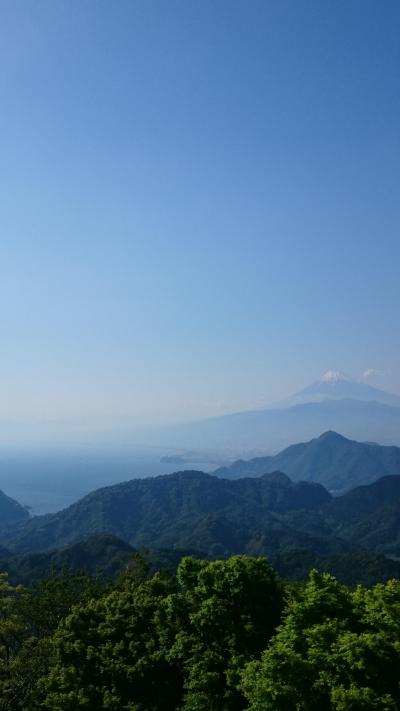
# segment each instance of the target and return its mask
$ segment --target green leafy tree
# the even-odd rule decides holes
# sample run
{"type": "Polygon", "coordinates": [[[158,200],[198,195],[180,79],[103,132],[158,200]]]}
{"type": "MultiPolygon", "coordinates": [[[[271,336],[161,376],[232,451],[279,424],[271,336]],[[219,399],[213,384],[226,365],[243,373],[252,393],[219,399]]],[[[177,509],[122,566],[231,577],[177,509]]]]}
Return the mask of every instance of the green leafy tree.
{"type": "Polygon", "coordinates": [[[400,665],[400,582],[392,581],[369,590],[359,587],[352,593],[331,576],[313,571],[305,588],[298,598],[290,603],[284,622],[260,661],[250,663],[243,674],[243,686],[251,711],[318,711],[322,709],[337,711],[363,711],[369,709],[392,711],[400,709],[399,669],[400,665]]]}
{"type": "Polygon", "coordinates": [[[244,707],[244,699],[239,687],[240,671],[245,662],[259,655],[268,642],[279,622],[283,603],[282,590],[266,559],[236,556],[229,559],[209,562],[183,558],[176,575],[181,590],[167,599],[168,623],[166,629],[173,630],[175,637],[171,644],[169,657],[180,664],[184,676],[184,699],[182,709],[187,711],[240,709],[244,707]]]}
{"type": "Polygon", "coordinates": [[[41,679],[46,676],[54,657],[54,646],[51,638],[40,639],[33,637],[29,637],[22,643],[17,654],[9,661],[7,672],[4,676],[0,685],[0,711],[31,711],[39,709],[42,697],[40,686],[41,679]]]}
{"type": "Polygon", "coordinates": [[[27,634],[26,626],[19,612],[19,602],[25,591],[21,585],[15,587],[10,584],[6,573],[0,573],[0,664],[4,667],[14,655],[22,643],[27,634]]]}
{"type": "Polygon", "coordinates": [[[256,657],[267,644],[279,620],[283,602],[282,590],[266,560],[239,556],[229,560],[209,562],[185,558],[180,564],[176,578],[159,573],[144,581],[141,572],[128,575],[118,581],[118,587],[112,593],[74,609],[61,625],[54,638],[57,652],[57,662],[44,682],[45,692],[44,708],[59,711],[111,709],[115,711],[172,711],[176,709],[209,709],[234,710],[244,708],[245,702],[242,692],[238,688],[241,668],[247,660],[256,657]]]}
{"type": "Polygon", "coordinates": [[[7,574],[1,572],[0,577],[0,709],[7,709],[11,707],[7,699],[8,694],[12,686],[13,680],[13,671],[17,656],[29,634],[28,628],[20,611],[21,600],[26,594],[22,586],[12,586],[8,580],[7,574]]]}
{"type": "Polygon", "coordinates": [[[172,580],[157,573],[152,579],[130,585],[125,584],[123,589],[114,591],[98,600],[92,600],[83,606],[76,607],[61,625],[55,636],[57,662],[44,682],[45,692],[44,708],[60,711],[75,711],[80,708],[89,711],[104,709],[115,711],[151,711],[162,708],[166,711],[177,708],[181,684],[179,680],[179,670],[171,666],[160,643],[160,610],[163,601],[172,590],[172,580]]]}
{"type": "Polygon", "coordinates": [[[48,576],[37,581],[26,592],[20,603],[20,611],[30,628],[32,635],[40,638],[52,635],[58,627],[61,621],[69,615],[74,606],[87,604],[91,599],[97,599],[110,589],[105,582],[89,574],[83,570],[70,570],[65,568],[61,570],[51,570],[48,576]]]}
{"type": "Polygon", "coordinates": [[[35,583],[30,590],[20,586],[14,587],[9,583],[5,574],[0,576],[0,711],[17,711],[38,708],[40,696],[38,686],[39,680],[46,676],[54,657],[55,648],[52,637],[61,620],[69,614],[73,606],[99,596],[104,590],[104,585],[94,578],[83,572],[54,571],[46,578],[35,583]]]}

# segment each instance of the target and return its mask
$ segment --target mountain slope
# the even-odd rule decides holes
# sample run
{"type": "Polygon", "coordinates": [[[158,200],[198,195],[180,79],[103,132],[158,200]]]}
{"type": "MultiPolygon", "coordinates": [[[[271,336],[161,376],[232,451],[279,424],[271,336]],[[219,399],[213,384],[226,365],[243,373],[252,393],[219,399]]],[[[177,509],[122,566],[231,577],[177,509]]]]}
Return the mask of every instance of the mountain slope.
{"type": "MultiPolygon", "coordinates": [[[[120,539],[108,534],[99,534],[60,549],[51,550],[47,552],[26,553],[13,555],[5,549],[0,551],[0,570],[7,572],[11,583],[32,586],[38,579],[56,575],[63,571],[84,571],[104,579],[112,578],[123,571],[141,564],[136,557],[138,552],[150,574],[161,569],[176,570],[182,556],[205,557],[204,553],[194,550],[166,549],[158,549],[139,551],[120,539]]],[[[361,552],[338,553],[333,555],[322,555],[306,549],[290,549],[271,558],[271,565],[282,578],[299,581],[307,579],[310,569],[314,568],[335,575],[339,581],[350,586],[361,584],[368,586],[394,578],[400,578],[400,562],[392,560],[381,554],[361,552]]]]}
{"type": "Polygon", "coordinates": [[[301,581],[307,580],[310,570],[314,569],[334,575],[340,582],[351,587],[362,585],[367,587],[396,578],[400,580],[400,562],[391,559],[381,554],[361,552],[347,553],[322,556],[307,550],[293,550],[277,555],[271,562],[278,575],[287,579],[301,581]]]}
{"type": "MultiPolygon", "coordinates": [[[[296,549],[304,549],[323,557],[354,552],[386,554],[400,559],[400,476],[385,477],[368,486],[360,487],[335,499],[319,484],[307,482],[294,483],[284,474],[276,472],[258,477],[231,481],[195,471],[189,471],[143,480],[135,480],[96,491],[59,513],[35,518],[1,530],[0,543],[9,550],[1,552],[4,559],[25,552],[50,551],[99,534],[111,534],[137,548],[194,550],[216,557],[242,553],[273,556],[285,554],[296,549]]],[[[66,564],[72,564],[78,560],[85,560],[90,568],[90,560],[100,556],[95,544],[87,550],[71,547],[63,553],[66,564]]],[[[34,564],[40,568],[40,558],[34,564]]]]}
{"type": "Polygon", "coordinates": [[[331,500],[323,509],[324,518],[340,538],[367,550],[386,554],[400,559],[400,476],[386,476],[368,486],[358,487],[345,495],[331,500]]]}
{"type": "Polygon", "coordinates": [[[29,514],[26,508],[13,499],[9,497],[0,490],[0,526],[13,524],[17,522],[26,520],[29,518],[29,514]]]}
{"type": "Polygon", "coordinates": [[[0,554],[0,570],[8,573],[10,580],[14,583],[31,584],[35,579],[44,577],[50,573],[66,569],[85,570],[93,574],[100,574],[107,578],[120,570],[123,565],[134,552],[133,548],[127,543],[107,534],[102,534],[76,543],[59,550],[52,550],[47,552],[19,554],[13,555],[10,551],[2,550],[0,554]]]}
{"type": "Polygon", "coordinates": [[[19,551],[47,550],[65,545],[97,533],[109,533],[119,537],[137,547],[147,546],[153,548],[167,547],[196,549],[215,555],[248,550],[252,547],[262,552],[270,552],[298,541],[300,545],[313,547],[325,553],[325,547],[314,534],[307,531],[296,532],[284,515],[293,510],[315,511],[330,500],[330,495],[322,486],[312,483],[294,483],[284,474],[277,472],[255,479],[228,481],[200,472],[190,471],[143,480],[134,480],[93,492],[68,508],[56,514],[33,518],[25,524],[17,526],[11,531],[3,531],[0,540],[7,546],[19,551]]]}
{"type": "MultiPolygon", "coordinates": [[[[104,578],[113,577],[128,567],[135,564],[134,555],[139,552],[126,542],[109,534],[97,534],[60,549],[54,549],[44,552],[13,554],[4,549],[0,551],[0,570],[8,573],[10,580],[13,584],[25,584],[30,585],[36,580],[51,575],[57,574],[63,570],[84,570],[89,573],[104,578]]],[[[188,550],[147,550],[143,554],[150,572],[161,568],[175,569],[183,556],[187,555],[196,556],[196,551],[188,550]]]]}
{"type": "Polygon", "coordinates": [[[369,483],[383,476],[400,474],[400,448],[393,446],[381,446],[376,444],[356,442],[330,431],[308,442],[293,445],[274,456],[260,457],[247,461],[239,460],[228,467],[217,469],[214,474],[221,477],[234,478],[259,475],[277,469],[284,472],[293,480],[315,481],[336,492],[348,490],[356,486],[369,483]]]}
{"type": "Polygon", "coordinates": [[[357,487],[340,497],[332,498],[328,504],[324,508],[325,513],[329,514],[334,520],[336,524],[345,525],[356,523],[361,519],[369,516],[386,507],[397,504],[400,500],[400,475],[396,476],[387,476],[383,477],[371,484],[357,487]]]}

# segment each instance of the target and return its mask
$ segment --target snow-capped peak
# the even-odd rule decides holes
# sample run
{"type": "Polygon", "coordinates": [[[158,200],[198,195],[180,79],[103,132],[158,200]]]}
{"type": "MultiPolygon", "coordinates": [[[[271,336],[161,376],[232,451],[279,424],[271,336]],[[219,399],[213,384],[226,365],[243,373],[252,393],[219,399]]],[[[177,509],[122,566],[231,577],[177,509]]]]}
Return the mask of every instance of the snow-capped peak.
{"type": "Polygon", "coordinates": [[[344,381],[348,379],[344,376],[344,374],[338,371],[329,370],[321,377],[321,381],[324,382],[334,383],[340,381],[344,381]]]}

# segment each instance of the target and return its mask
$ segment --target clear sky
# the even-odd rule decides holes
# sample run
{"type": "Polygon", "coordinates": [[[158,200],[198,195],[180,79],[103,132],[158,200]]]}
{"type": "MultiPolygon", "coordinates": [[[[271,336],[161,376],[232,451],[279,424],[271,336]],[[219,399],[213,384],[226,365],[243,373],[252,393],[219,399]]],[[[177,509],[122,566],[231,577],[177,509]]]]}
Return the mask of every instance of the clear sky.
{"type": "Polygon", "coordinates": [[[140,0],[0,0],[0,325],[0,417],[14,419],[133,415],[139,422],[178,420],[258,406],[284,396],[316,379],[326,369],[337,369],[356,377],[368,367],[383,371],[372,382],[400,393],[400,3],[396,0],[240,0],[140,0]]]}

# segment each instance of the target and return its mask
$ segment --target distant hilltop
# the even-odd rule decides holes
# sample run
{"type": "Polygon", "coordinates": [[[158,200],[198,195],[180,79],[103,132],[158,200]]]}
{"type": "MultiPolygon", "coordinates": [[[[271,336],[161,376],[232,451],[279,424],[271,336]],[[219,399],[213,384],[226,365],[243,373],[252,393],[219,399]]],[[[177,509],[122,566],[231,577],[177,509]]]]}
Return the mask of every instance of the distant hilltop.
{"type": "Polygon", "coordinates": [[[305,443],[293,444],[275,456],[258,457],[247,461],[238,460],[231,465],[217,469],[214,474],[221,477],[232,479],[258,476],[277,470],[284,472],[294,481],[313,481],[322,484],[331,492],[342,493],[360,485],[370,484],[382,476],[400,474],[400,447],[392,446],[382,446],[372,443],[364,443],[353,441],[333,431],[328,431],[317,438],[305,443]]]}

